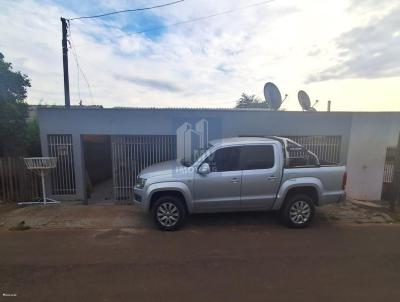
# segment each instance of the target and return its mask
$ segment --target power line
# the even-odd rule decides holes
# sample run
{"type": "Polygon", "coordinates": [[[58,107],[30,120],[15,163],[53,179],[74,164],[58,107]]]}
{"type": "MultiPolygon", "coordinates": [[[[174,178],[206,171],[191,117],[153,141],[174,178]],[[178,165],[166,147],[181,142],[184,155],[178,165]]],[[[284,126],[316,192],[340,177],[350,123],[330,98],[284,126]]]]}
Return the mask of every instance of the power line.
{"type": "Polygon", "coordinates": [[[215,17],[232,13],[237,11],[246,9],[262,5],[273,2],[276,0],[267,0],[269,1],[265,1],[233,9],[213,14],[196,18],[188,20],[170,24],[168,25],[151,28],[144,30],[131,33],[125,35],[133,35],[143,33],[150,31],[158,30],[164,28],[190,23],[196,22],[215,17]]]}
{"type": "MultiPolygon", "coordinates": [[[[275,0],[267,0],[269,1],[264,1],[245,6],[244,6],[229,10],[213,14],[192,19],[187,20],[174,23],[161,26],[155,27],[134,32],[121,35],[114,36],[115,39],[122,38],[127,36],[131,36],[148,32],[162,29],[185,24],[192,23],[215,17],[232,13],[241,10],[243,10],[258,6],[264,5],[270,3],[275,2],[275,0]]],[[[92,43],[85,43],[83,44],[78,45],[75,47],[79,47],[90,44],[92,43]]]]}
{"type": "Polygon", "coordinates": [[[87,19],[103,17],[121,13],[132,12],[148,10],[152,9],[159,8],[176,4],[185,1],[183,0],[179,0],[177,1],[168,3],[154,6],[150,7],[141,8],[135,9],[129,9],[118,11],[101,14],[98,15],[88,16],[77,17],[68,19],[69,21],[81,19],[87,19]]]}
{"type": "Polygon", "coordinates": [[[78,59],[78,55],[75,48],[72,37],[72,33],[70,25],[69,28],[69,35],[70,39],[68,41],[70,45],[73,55],[74,58],[76,63],[78,76],[78,89],[79,101],[81,101],[80,86],[79,82],[80,80],[80,73],[82,73],[82,75],[87,85],[91,100],[92,106],[93,104],[93,97],[92,93],[91,86],[86,76],[79,63],[78,59]]]}

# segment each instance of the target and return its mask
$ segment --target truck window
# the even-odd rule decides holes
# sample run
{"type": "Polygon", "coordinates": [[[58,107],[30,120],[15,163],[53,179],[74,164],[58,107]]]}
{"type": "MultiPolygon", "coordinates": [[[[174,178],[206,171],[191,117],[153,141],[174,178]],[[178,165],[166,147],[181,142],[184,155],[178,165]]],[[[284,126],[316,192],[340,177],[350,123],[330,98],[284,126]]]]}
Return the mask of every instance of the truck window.
{"type": "Polygon", "coordinates": [[[209,156],[204,162],[207,162],[210,166],[212,172],[216,172],[235,171],[240,170],[239,163],[240,147],[227,147],[219,149],[209,156]]]}
{"type": "Polygon", "coordinates": [[[241,149],[240,164],[241,170],[269,169],[273,167],[275,162],[274,153],[274,149],[272,145],[254,145],[252,146],[243,146],[241,149]]]}

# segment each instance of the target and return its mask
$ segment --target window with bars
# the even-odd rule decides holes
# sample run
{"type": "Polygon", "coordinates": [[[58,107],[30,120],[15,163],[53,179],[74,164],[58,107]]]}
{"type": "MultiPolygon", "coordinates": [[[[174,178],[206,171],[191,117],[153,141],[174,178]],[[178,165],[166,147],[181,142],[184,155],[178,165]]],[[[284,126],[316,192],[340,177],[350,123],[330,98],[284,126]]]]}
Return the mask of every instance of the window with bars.
{"type": "MultiPolygon", "coordinates": [[[[303,146],[307,149],[316,154],[321,162],[325,162],[338,163],[340,162],[341,142],[341,136],[285,136],[288,138],[303,146]]],[[[299,156],[300,158],[303,154],[293,154],[293,157],[299,156]]],[[[302,152],[300,151],[294,151],[297,152],[302,152]]]]}

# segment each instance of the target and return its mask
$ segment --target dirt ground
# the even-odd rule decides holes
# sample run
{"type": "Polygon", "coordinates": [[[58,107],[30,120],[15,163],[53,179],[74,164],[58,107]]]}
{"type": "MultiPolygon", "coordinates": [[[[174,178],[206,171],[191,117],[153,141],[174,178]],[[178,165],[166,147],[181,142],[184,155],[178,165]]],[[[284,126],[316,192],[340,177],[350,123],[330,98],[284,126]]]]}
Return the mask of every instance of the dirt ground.
{"type": "Polygon", "coordinates": [[[86,206],[75,204],[18,208],[14,206],[0,207],[0,301],[264,301],[397,301],[400,295],[400,225],[380,205],[354,201],[318,209],[315,221],[309,228],[301,230],[287,229],[280,224],[277,213],[236,213],[197,215],[191,216],[185,229],[170,233],[156,230],[145,215],[131,206],[86,206]],[[9,231],[22,220],[32,228],[24,231],[9,231]]]}
{"type": "Polygon", "coordinates": [[[275,215],[263,213],[200,215],[194,217],[184,230],[170,233],[158,231],[152,228],[102,229],[36,229],[18,232],[0,230],[0,289],[1,301],[208,301],[393,301],[397,301],[400,294],[400,226],[384,224],[366,225],[342,225],[319,219],[310,228],[302,230],[287,229],[278,224],[275,215]]]}

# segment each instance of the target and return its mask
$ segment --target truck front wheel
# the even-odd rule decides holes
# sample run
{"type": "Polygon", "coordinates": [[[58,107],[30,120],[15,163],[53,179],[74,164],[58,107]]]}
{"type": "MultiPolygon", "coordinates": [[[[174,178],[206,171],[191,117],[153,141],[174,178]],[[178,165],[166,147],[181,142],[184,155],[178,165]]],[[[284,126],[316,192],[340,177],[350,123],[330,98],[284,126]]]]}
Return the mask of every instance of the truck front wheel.
{"type": "Polygon", "coordinates": [[[169,231],[173,231],[177,230],[182,227],[186,219],[186,210],[184,205],[182,201],[178,198],[174,196],[160,196],[156,201],[152,209],[152,213],[153,219],[159,229],[169,231]]]}
{"type": "Polygon", "coordinates": [[[287,227],[298,228],[304,228],[308,226],[311,222],[314,216],[315,210],[314,201],[310,196],[303,194],[295,194],[297,195],[290,196],[285,202],[283,207],[281,211],[281,216],[282,220],[287,227]]]}

